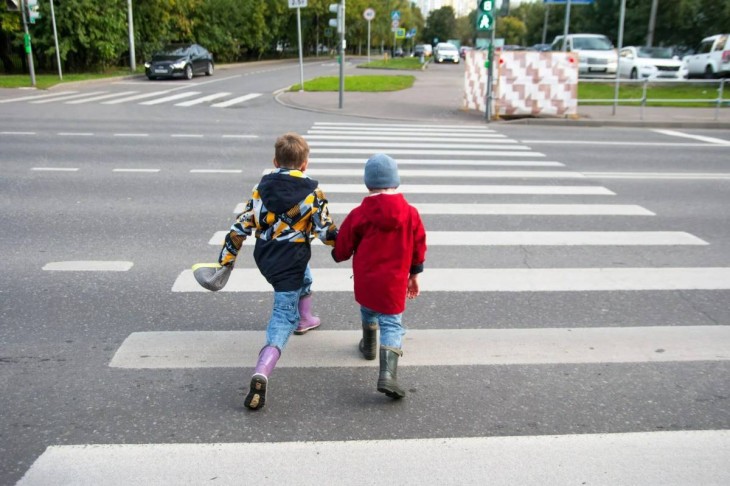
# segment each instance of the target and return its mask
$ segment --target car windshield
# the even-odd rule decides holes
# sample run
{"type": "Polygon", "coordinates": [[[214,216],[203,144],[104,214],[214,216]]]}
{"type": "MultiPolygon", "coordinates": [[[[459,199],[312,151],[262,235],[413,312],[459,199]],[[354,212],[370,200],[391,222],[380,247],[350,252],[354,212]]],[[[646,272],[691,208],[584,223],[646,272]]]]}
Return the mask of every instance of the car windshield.
{"type": "Polygon", "coordinates": [[[456,47],[454,45],[448,44],[442,44],[444,45],[439,45],[438,48],[441,51],[457,51],[456,47]]]}
{"type": "Polygon", "coordinates": [[[642,47],[638,49],[637,54],[639,58],[647,58],[670,59],[674,56],[671,48],[659,47],[642,47]]]}
{"type": "Polygon", "coordinates": [[[607,38],[603,37],[573,37],[573,49],[594,50],[601,51],[605,50],[609,50],[613,49],[613,45],[611,43],[607,38]]]}
{"type": "Polygon", "coordinates": [[[183,56],[187,55],[190,46],[184,45],[183,46],[177,45],[171,45],[166,47],[162,50],[157,53],[158,55],[173,56],[183,56]]]}

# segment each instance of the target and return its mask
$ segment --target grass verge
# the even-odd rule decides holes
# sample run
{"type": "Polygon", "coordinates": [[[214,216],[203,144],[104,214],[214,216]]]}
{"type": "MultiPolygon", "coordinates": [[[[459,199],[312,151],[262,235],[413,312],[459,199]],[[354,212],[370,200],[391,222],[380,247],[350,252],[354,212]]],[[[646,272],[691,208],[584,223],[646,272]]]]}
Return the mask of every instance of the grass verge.
{"type": "Polygon", "coordinates": [[[358,65],[358,68],[394,69],[407,70],[418,70],[422,69],[422,65],[420,62],[419,58],[413,57],[407,57],[403,58],[393,58],[386,60],[378,60],[358,65]]]}
{"type": "MultiPolygon", "coordinates": [[[[36,88],[41,89],[47,89],[55,85],[70,82],[74,82],[130,75],[133,74],[128,70],[118,70],[101,73],[63,74],[63,80],[60,80],[57,74],[36,74],[36,88]]],[[[24,74],[22,75],[0,75],[0,88],[16,88],[31,87],[30,74],[24,74]]]]}
{"type": "MultiPolygon", "coordinates": [[[[680,83],[648,83],[646,93],[647,102],[645,106],[699,107],[714,107],[717,103],[719,83],[698,84],[680,83]]],[[[581,105],[603,105],[613,102],[615,91],[615,82],[609,81],[605,83],[578,83],[578,100],[581,105]],[[595,100],[606,100],[605,102],[595,100]]],[[[619,87],[619,104],[625,106],[640,106],[643,95],[643,88],[641,83],[633,84],[621,83],[619,87]]],[[[730,100],[730,84],[723,91],[723,99],[730,100]]],[[[726,106],[729,101],[725,101],[726,106]]]]}
{"type": "MultiPolygon", "coordinates": [[[[373,92],[396,91],[412,87],[416,77],[409,75],[365,75],[363,76],[346,76],[344,86],[345,91],[354,92],[373,92]]],[[[339,76],[333,76],[331,77],[319,77],[304,83],[304,91],[339,91],[339,76]]],[[[300,85],[296,84],[290,88],[290,91],[300,91],[300,85]]]]}

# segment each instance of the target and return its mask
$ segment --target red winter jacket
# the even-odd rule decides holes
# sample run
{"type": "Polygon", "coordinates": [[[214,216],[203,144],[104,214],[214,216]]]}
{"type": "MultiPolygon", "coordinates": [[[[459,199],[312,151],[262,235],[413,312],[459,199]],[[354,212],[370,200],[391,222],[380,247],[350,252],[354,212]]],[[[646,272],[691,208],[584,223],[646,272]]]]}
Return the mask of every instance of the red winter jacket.
{"type": "Polygon", "coordinates": [[[405,310],[406,292],[409,275],[422,272],[426,249],[426,233],[419,214],[415,208],[408,203],[402,194],[396,193],[391,194],[383,193],[366,197],[345,219],[340,228],[332,255],[336,262],[348,260],[354,253],[353,262],[355,299],[359,304],[377,312],[388,314],[399,314],[405,310]]]}

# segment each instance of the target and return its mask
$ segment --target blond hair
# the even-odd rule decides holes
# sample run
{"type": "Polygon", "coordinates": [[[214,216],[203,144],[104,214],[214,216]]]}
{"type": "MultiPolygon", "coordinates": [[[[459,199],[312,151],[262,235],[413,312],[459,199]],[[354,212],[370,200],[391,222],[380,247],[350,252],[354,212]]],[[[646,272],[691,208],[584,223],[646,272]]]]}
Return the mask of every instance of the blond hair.
{"type": "Polygon", "coordinates": [[[296,133],[292,132],[288,132],[277,138],[275,145],[275,159],[281,168],[298,169],[307,161],[309,153],[309,145],[303,137],[296,133]]]}

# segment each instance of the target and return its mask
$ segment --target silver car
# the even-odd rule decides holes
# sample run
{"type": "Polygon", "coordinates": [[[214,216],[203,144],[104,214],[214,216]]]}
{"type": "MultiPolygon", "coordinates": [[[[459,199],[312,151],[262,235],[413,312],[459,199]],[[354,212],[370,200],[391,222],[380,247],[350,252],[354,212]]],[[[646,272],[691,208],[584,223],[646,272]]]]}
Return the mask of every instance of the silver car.
{"type": "Polygon", "coordinates": [[[455,63],[460,63],[460,58],[459,51],[455,45],[448,43],[438,43],[434,49],[433,56],[434,60],[438,63],[442,63],[448,61],[455,63]]]}

